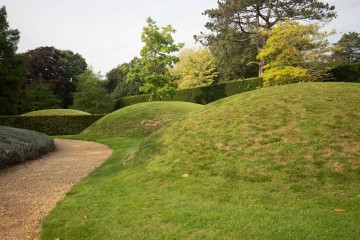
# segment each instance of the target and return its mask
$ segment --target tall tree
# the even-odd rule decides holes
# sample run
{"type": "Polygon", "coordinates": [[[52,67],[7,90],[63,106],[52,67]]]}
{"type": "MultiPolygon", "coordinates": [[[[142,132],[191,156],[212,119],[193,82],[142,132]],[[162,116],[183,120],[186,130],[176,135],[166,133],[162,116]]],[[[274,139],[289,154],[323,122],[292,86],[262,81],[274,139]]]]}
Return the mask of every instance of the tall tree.
{"type": "Polygon", "coordinates": [[[85,59],[80,54],[76,54],[68,50],[59,50],[53,47],[41,47],[31,50],[23,54],[23,56],[27,72],[26,84],[31,84],[35,82],[44,81],[50,84],[52,90],[62,101],[62,107],[65,108],[72,104],[72,94],[75,90],[76,76],[84,72],[87,66],[85,59]]]}
{"type": "Polygon", "coordinates": [[[175,66],[173,65],[180,60],[176,56],[172,55],[185,45],[182,43],[175,44],[172,35],[175,31],[171,25],[159,28],[156,24],[156,22],[149,17],[147,20],[147,26],[144,27],[142,32],[141,39],[144,45],[140,52],[141,58],[134,68],[132,68],[128,78],[131,80],[138,78],[145,84],[139,89],[145,93],[150,94],[150,100],[158,100],[167,95],[175,89],[173,83],[177,78],[177,76],[171,75],[168,68],[175,66]]]}
{"type": "Polygon", "coordinates": [[[134,81],[128,81],[128,74],[131,68],[135,67],[135,66],[139,61],[140,60],[136,57],[129,63],[124,63],[110,70],[106,75],[105,86],[109,93],[110,92],[111,92],[114,98],[119,98],[127,96],[140,95],[140,91],[139,88],[144,84],[138,78],[133,80],[134,81]]]}
{"type": "Polygon", "coordinates": [[[0,9],[0,115],[12,115],[17,113],[17,108],[18,96],[20,89],[20,85],[25,73],[24,71],[23,64],[21,57],[16,54],[17,47],[20,37],[20,32],[16,29],[9,29],[9,24],[7,21],[7,14],[5,6],[0,9]]]}
{"type": "MultiPolygon", "coordinates": [[[[334,11],[335,7],[316,0],[218,0],[218,8],[206,10],[204,14],[208,16],[211,20],[204,26],[216,35],[226,29],[233,29],[246,35],[251,42],[256,45],[258,52],[262,49],[266,41],[266,40],[263,36],[259,34],[259,30],[270,29],[275,26],[276,23],[285,21],[286,20],[315,20],[328,21],[337,16],[334,11]]],[[[260,61],[257,63],[259,66],[259,76],[263,74],[264,61],[260,61]]],[[[202,33],[202,37],[205,38],[209,35],[203,34],[202,33]]]]}
{"type": "Polygon", "coordinates": [[[334,61],[338,62],[339,63],[353,63],[360,62],[360,34],[356,32],[348,32],[350,33],[345,33],[341,38],[336,44],[339,48],[334,51],[333,56],[334,61]]]}
{"type": "Polygon", "coordinates": [[[22,113],[46,109],[54,109],[61,108],[61,100],[54,95],[52,90],[51,89],[49,84],[44,82],[40,82],[38,83],[34,83],[28,86],[26,93],[22,96],[21,100],[20,111],[22,113]]]}
{"type": "Polygon", "coordinates": [[[92,70],[88,69],[82,74],[78,76],[78,81],[75,94],[74,92],[74,103],[71,108],[88,112],[95,114],[105,113],[109,113],[113,108],[113,104],[109,95],[101,82],[100,74],[95,74],[92,70]]]}
{"type": "Polygon", "coordinates": [[[233,28],[229,28],[223,29],[217,33],[213,33],[206,35],[206,38],[202,38],[201,36],[194,36],[196,40],[201,42],[203,46],[207,46],[210,50],[212,54],[216,59],[218,63],[219,81],[225,81],[242,78],[254,77],[258,75],[258,69],[256,65],[248,63],[256,61],[257,50],[256,46],[252,43],[247,35],[240,32],[233,28]]]}
{"type": "Polygon", "coordinates": [[[171,71],[176,74],[181,78],[178,81],[178,87],[181,89],[198,86],[203,86],[212,84],[216,79],[218,75],[217,67],[218,67],[217,63],[214,57],[212,56],[207,48],[187,48],[181,50],[178,56],[180,60],[171,71]]]}
{"type": "Polygon", "coordinates": [[[319,25],[315,24],[303,25],[295,21],[288,21],[276,24],[274,28],[262,31],[262,34],[266,36],[267,41],[257,58],[268,63],[265,65],[264,82],[264,86],[279,85],[295,82],[299,82],[315,80],[323,77],[327,71],[326,67],[330,59],[330,54],[335,48],[329,44],[327,38],[335,33],[321,32],[319,25]]]}

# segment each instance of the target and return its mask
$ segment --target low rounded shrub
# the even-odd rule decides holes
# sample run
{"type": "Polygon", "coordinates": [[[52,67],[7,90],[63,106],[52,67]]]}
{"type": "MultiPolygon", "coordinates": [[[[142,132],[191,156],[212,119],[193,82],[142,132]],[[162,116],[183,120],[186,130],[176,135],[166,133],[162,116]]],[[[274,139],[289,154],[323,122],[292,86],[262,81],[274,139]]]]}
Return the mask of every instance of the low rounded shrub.
{"type": "Polygon", "coordinates": [[[23,129],[11,128],[13,127],[0,126],[0,170],[6,166],[17,164],[28,160],[37,158],[55,149],[54,140],[50,137],[42,133],[27,130],[23,129]]]}

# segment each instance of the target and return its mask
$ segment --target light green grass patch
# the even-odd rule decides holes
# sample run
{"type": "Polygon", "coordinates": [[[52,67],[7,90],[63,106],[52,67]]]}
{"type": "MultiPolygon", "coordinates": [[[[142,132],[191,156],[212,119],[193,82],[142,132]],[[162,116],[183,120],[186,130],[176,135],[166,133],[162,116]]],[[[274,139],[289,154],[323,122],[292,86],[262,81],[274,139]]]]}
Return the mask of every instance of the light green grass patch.
{"type": "Polygon", "coordinates": [[[81,133],[82,136],[117,137],[145,137],[159,129],[185,115],[189,112],[202,108],[202,105],[192,103],[180,102],[147,102],[134,105],[120,109],[103,117],[81,133]]]}
{"type": "Polygon", "coordinates": [[[40,110],[27,113],[20,115],[23,116],[44,116],[61,115],[89,115],[91,114],[83,111],[82,111],[71,109],[48,109],[44,110],[40,110]]]}

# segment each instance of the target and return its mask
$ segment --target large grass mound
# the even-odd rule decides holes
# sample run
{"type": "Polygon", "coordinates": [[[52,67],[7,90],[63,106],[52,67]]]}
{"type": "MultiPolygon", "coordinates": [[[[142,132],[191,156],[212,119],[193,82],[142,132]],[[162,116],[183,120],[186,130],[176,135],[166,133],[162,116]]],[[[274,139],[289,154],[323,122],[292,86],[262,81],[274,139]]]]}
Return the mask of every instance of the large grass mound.
{"type": "Polygon", "coordinates": [[[71,109],[48,109],[44,110],[40,110],[22,114],[22,116],[44,116],[61,115],[90,115],[90,113],[82,111],[71,109]]]}
{"type": "Polygon", "coordinates": [[[33,131],[2,126],[0,126],[0,169],[6,166],[16,164],[23,162],[27,160],[34,159],[55,149],[55,145],[53,139],[45,134],[33,131]]]}
{"type": "Polygon", "coordinates": [[[80,134],[84,136],[119,137],[143,137],[148,135],[170,123],[189,112],[200,108],[201,105],[183,102],[147,102],[134,105],[118,110],[107,115],[96,122],[80,134]]]}
{"type": "Polygon", "coordinates": [[[107,142],[118,151],[86,181],[71,190],[65,199],[43,223],[42,239],[242,239],[358,239],[360,235],[360,193],[360,85],[345,83],[306,83],[256,90],[224,99],[187,114],[184,118],[152,134],[125,154],[123,149],[135,143],[127,141],[107,142]]]}
{"type": "Polygon", "coordinates": [[[200,110],[189,114],[187,118],[156,134],[147,139],[143,145],[138,158],[149,159],[148,171],[171,175],[186,172],[193,176],[219,176],[232,181],[271,182],[280,182],[288,184],[296,189],[296,182],[305,182],[309,185],[318,183],[337,182],[345,182],[349,180],[360,180],[360,103],[360,84],[351,84],[309,83],[263,89],[223,99],[200,110]]]}

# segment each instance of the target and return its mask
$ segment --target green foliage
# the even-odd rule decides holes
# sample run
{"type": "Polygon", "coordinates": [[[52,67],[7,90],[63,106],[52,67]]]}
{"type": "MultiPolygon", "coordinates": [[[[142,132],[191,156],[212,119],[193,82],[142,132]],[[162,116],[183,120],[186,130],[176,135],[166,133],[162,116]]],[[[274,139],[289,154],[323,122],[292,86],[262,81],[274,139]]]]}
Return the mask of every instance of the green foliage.
{"type": "Polygon", "coordinates": [[[81,136],[104,137],[121,137],[138,138],[147,136],[159,129],[173,122],[191,111],[199,109],[201,105],[191,103],[179,102],[160,102],[154,101],[152,102],[148,102],[136,104],[113,112],[100,119],[80,134],[81,136]]]}
{"type": "MultiPolygon", "coordinates": [[[[235,42],[239,44],[245,49],[244,54],[237,51],[238,47],[233,47],[234,51],[230,49],[232,55],[239,53],[240,63],[245,60],[250,60],[254,64],[256,63],[250,59],[256,55],[249,54],[256,45],[257,52],[261,51],[266,41],[266,37],[258,33],[263,30],[270,30],[278,23],[288,20],[304,20],[329,21],[337,15],[334,11],[335,7],[320,1],[306,0],[281,0],[277,1],[269,0],[264,1],[252,0],[241,1],[235,0],[218,0],[218,8],[208,9],[203,13],[209,17],[209,22],[204,26],[212,33],[208,34],[202,34],[196,39],[204,39],[203,41],[211,43],[214,38],[215,48],[221,52],[217,45],[218,43],[229,41],[228,46],[233,46],[235,42]],[[232,34],[233,30],[242,34],[232,34]],[[221,39],[219,42],[215,39],[221,39]]],[[[265,63],[264,61],[259,61],[259,76],[262,76],[265,63]]],[[[224,48],[224,54],[230,48],[224,48]]]]}
{"type": "Polygon", "coordinates": [[[352,63],[348,64],[345,64],[337,66],[334,68],[330,70],[330,73],[333,77],[334,78],[329,80],[331,81],[344,82],[356,82],[360,83],[360,63],[352,63]]]}
{"type": "Polygon", "coordinates": [[[24,95],[21,98],[20,111],[21,113],[33,111],[46,109],[61,108],[61,105],[62,101],[54,95],[52,90],[51,89],[49,84],[42,82],[38,83],[34,83],[28,86],[28,88],[24,95]]]}
{"type": "MultiPolygon", "coordinates": [[[[242,80],[223,82],[225,83],[216,84],[203,87],[183,89],[175,91],[173,95],[165,98],[162,100],[169,101],[180,101],[196,103],[201,104],[206,104],[229,96],[247,91],[254,90],[262,87],[263,82],[263,78],[252,78],[248,79],[242,80]]],[[[129,97],[118,99],[115,105],[115,108],[120,108],[138,103],[147,101],[150,96],[144,95],[137,96],[129,97]]]]}
{"type": "Polygon", "coordinates": [[[267,40],[265,45],[256,58],[267,63],[265,66],[264,81],[264,86],[280,85],[292,82],[303,82],[321,79],[326,74],[326,64],[330,58],[330,54],[333,50],[326,38],[334,33],[319,32],[319,26],[314,24],[304,25],[294,21],[287,21],[279,23],[273,28],[267,31],[262,31],[262,35],[266,36],[267,40]]]}
{"type": "Polygon", "coordinates": [[[67,115],[59,116],[61,115],[38,116],[0,116],[0,125],[31,130],[44,133],[48,135],[73,135],[79,133],[104,116],[105,115],[99,114],[94,115],[67,115]]]}
{"type": "Polygon", "coordinates": [[[41,116],[64,115],[89,115],[91,114],[83,111],[82,111],[70,109],[48,109],[44,110],[40,110],[26,113],[21,115],[22,116],[41,116]]]}
{"type": "Polygon", "coordinates": [[[129,96],[140,95],[140,91],[139,89],[143,84],[140,79],[136,78],[131,81],[128,81],[128,76],[130,69],[134,67],[139,62],[139,58],[134,58],[130,63],[126,63],[122,64],[111,70],[107,73],[106,78],[105,85],[108,91],[111,92],[111,97],[115,99],[117,98],[129,96]]]}
{"type": "Polygon", "coordinates": [[[213,83],[218,76],[217,67],[217,63],[214,57],[212,56],[207,48],[199,48],[197,49],[194,48],[190,49],[183,49],[178,53],[179,61],[172,70],[170,71],[181,78],[178,81],[178,88],[181,89],[192,87],[196,87],[209,85],[213,83]]]}
{"type": "Polygon", "coordinates": [[[141,58],[139,62],[135,64],[135,67],[130,69],[129,80],[132,81],[139,78],[144,84],[139,90],[150,95],[150,100],[158,100],[170,94],[175,90],[173,83],[177,78],[177,76],[171,75],[168,68],[173,66],[179,60],[178,57],[171,55],[178,51],[184,45],[183,43],[175,44],[172,35],[175,31],[170,24],[160,29],[152,19],[148,17],[147,22],[147,26],[144,27],[141,37],[142,42],[145,44],[140,52],[141,58]]]}
{"type": "Polygon", "coordinates": [[[332,56],[334,61],[338,63],[352,63],[359,62],[360,60],[360,34],[355,32],[350,32],[348,33],[344,33],[340,40],[339,40],[336,44],[339,48],[334,51],[332,56]]]}
{"type": "Polygon", "coordinates": [[[74,103],[71,108],[84,111],[95,114],[106,113],[110,112],[113,108],[113,104],[109,94],[107,93],[105,88],[101,84],[100,76],[94,73],[88,69],[82,74],[78,76],[77,90],[74,94],[74,103]]]}
{"type": "Polygon", "coordinates": [[[256,61],[257,50],[256,45],[253,44],[248,36],[232,28],[225,28],[215,34],[204,35],[200,36],[195,36],[196,40],[201,42],[204,46],[208,46],[212,55],[215,57],[218,64],[219,78],[220,81],[227,81],[237,79],[254,77],[258,76],[258,65],[248,63],[256,61]]]}
{"type": "Polygon", "coordinates": [[[293,83],[310,81],[314,78],[311,75],[308,70],[300,67],[286,66],[275,66],[277,67],[270,68],[266,70],[263,76],[264,83],[264,87],[272,86],[277,85],[283,85],[293,83]]]}
{"type": "Polygon", "coordinates": [[[37,158],[55,149],[55,145],[53,139],[46,135],[42,133],[27,130],[8,127],[0,126],[0,170],[6,166],[20,163],[28,160],[37,158]]]}
{"type": "Polygon", "coordinates": [[[7,14],[5,6],[0,8],[0,115],[12,115],[17,113],[18,96],[20,89],[20,85],[25,73],[21,59],[21,57],[16,54],[17,47],[20,37],[20,32],[16,29],[9,29],[9,24],[7,21],[7,14]]]}
{"type": "Polygon", "coordinates": [[[85,60],[81,55],[68,50],[59,50],[53,47],[40,47],[35,49],[30,50],[23,54],[23,58],[26,68],[27,74],[24,89],[27,90],[27,84],[31,84],[39,82],[44,82],[50,84],[52,90],[57,97],[62,100],[61,108],[67,108],[73,103],[72,94],[75,90],[75,85],[77,81],[76,76],[83,73],[87,67],[87,64],[85,60]]]}

